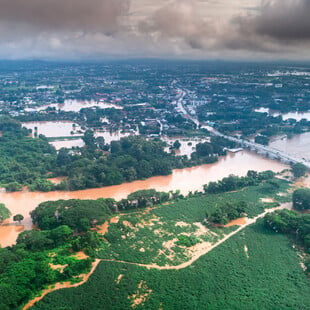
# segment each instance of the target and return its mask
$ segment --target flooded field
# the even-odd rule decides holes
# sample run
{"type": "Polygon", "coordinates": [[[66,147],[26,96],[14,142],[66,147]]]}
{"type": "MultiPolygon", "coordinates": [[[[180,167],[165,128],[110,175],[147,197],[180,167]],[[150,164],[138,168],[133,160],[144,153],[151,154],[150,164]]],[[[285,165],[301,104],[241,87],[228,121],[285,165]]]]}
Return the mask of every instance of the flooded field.
{"type": "Polygon", "coordinates": [[[79,112],[82,108],[86,108],[97,107],[101,109],[113,108],[118,109],[123,109],[121,106],[113,103],[107,103],[103,101],[87,100],[74,100],[68,99],[70,100],[65,100],[64,103],[58,103],[46,105],[38,107],[30,108],[26,108],[25,111],[30,112],[36,112],[44,110],[48,108],[53,108],[57,110],[61,110],[67,112],[79,112]]]}
{"type": "Polygon", "coordinates": [[[32,136],[39,135],[41,134],[49,138],[62,137],[72,136],[77,135],[82,135],[82,133],[77,133],[80,129],[78,125],[72,122],[68,121],[43,121],[41,122],[28,122],[22,123],[22,126],[32,130],[32,136]]]}
{"type": "Polygon", "coordinates": [[[269,109],[270,108],[259,108],[254,110],[256,111],[254,112],[265,113],[266,113],[272,116],[276,117],[280,115],[282,115],[282,119],[285,120],[292,119],[296,119],[294,120],[299,121],[302,119],[308,119],[306,120],[310,121],[310,111],[306,112],[295,112],[283,113],[283,114],[278,111],[269,109]]]}

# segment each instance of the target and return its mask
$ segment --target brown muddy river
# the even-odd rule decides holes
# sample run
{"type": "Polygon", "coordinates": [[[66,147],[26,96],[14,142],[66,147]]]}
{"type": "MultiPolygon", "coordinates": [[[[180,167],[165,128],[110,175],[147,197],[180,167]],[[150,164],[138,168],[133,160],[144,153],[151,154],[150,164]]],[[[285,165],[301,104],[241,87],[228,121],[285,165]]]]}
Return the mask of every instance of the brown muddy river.
{"type": "MultiPolygon", "coordinates": [[[[141,181],[136,181],[113,186],[70,192],[48,192],[48,193],[34,192],[0,193],[0,202],[5,204],[10,210],[13,216],[18,213],[22,214],[25,218],[22,223],[25,229],[30,229],[32,225],[29,212],[34,209],[39,203],[50,200],[69,199],[84,199],[113,198],[117,200],[128,197],[127,195],[138,190],[153,188],[160,191],[181,190],[182,194],[187,194],[189,191],[202,190],[202,186],[211,181],[219,180],[231,174],[242,176],[246,174],[248,170],[254,170],[258,171],[271,170],[278,172],[288,167],[280,162],[267,159],[253,153],[247,151],[243,151],[235,154],[229,154],[225,157],[220,158],[219,162],[212,164],[202,165],[197,167],[174,170],[172,175],[154,177],[141,181]]],[[[13,224],[10,226],[0,226],[0,245],[7,246],[14,243],[21,228],[13,224]]]]}

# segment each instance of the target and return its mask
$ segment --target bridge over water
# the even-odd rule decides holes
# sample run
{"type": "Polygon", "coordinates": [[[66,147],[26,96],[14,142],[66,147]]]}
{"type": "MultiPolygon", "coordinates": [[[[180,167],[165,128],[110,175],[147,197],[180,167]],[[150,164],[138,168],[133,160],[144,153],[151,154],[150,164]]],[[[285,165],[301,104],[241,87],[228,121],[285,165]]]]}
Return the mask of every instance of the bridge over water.
{"type": "Polygon", "coordinates": [[[236,143],[237,143],[244,148],[247,148],[251,150],[255,151],[260,154],[267,156],[273,159],[277,159],[285,163],[290,164],[301,163],[305,165],[309,170],[310,168],[310,162],[307,160],[303,158],[298,158],[286,153],[268,146],[266,146],[249,141],[225,135],[212,128],[211,132],[215,135],[225,138],[236,143]]]}
{"type": "Polygon", "coordinates": [[[197,118],[189,115],[186,110],[183,104],[184,97],[185,97],[188,91],[184,89],[178,88],[179,95],[176,101],[178,110],[185,118],[189,119],[195,123],[197,127],[201,124],[203,129],[204,128],[208,129],[210,132],[217,136],[225,137],[226,139],[237,143],[244,148],[247,148],[251,150],[255,151],[260,154],[267,156],[273,159],[276,159],[288,164],[303,163],[310,171],[310,161],[303,158],[298,158],[276,149],[249,141],[225,135],[221,133],[212,127],[203,125],[199,122],[197,118]]]}

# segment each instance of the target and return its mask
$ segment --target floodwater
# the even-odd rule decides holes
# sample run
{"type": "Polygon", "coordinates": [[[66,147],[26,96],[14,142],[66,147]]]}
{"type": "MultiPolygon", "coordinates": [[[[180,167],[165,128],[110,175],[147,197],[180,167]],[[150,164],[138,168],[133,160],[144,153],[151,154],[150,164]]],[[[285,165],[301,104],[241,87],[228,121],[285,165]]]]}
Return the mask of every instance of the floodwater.
{"type": "Polygon", "coordinates": [[[80,138],[76,139],[68,139],[60,140],[49,142],[50,144],[54,146],[56,150],[60,150],[62,148],[66,148],[70,149],[74,147],[82,147],[85,145],[84,141],[80,138]]]}
{"type": "Polygon", "coordinates": [[[76,132],[81,129],[79,127],[77,124],[69,121],[39,121],[37,122],[26,122],[22,123],[22,126],[32,130],[32,137],[36,131],[37,135],[38,135],[42,134],[47,137],[62,137],[78,135],[84,135],[81,133],[76,132]],[[74,132],[73,134],[71,133],[74,132]]]}
{"type": "MultiPolygon", "coordinates": [[[[22,223],[26,229],[31,229],[32,225],[29,212],[36,208],[39,203],[46,201],[53,201],[61,199],[84,199],[113,198],[117,200],[128,197],[127,195],[138,190],[153,188],[160,191],[180,190],[182,194],[187,194],[189,191],[202,190],[203,185],[211,181],[216,181],[231,174],[242,176],[246,174],[248,170],[253,170],[260,171],[271,170],[279,172],[288,167],[280,162],[264,158],[248,151],[243,151],[235,154],[230,154],[219,159],[218,163],[203,165],[191,168],[180,169],[174,170],[172,174],[168,176],[163,176],[153,177],[142,181],[138,181],[100,188],[69,192],[50,192],[46,193],[38,192],[30,192],[0,193],[0,202],[5,204],[13,215],[20,213],[26,218],[22,223]]],[[[13,244],[17,237],[18,233],[15,226],[8,226],[12,229],[0,225],[0,245],[5,246],[13,244]]]]}
{"type": "Polygon", "coordinates": [[[256,109],[253,111],[261,113],[266,113],[272,116],[276,117],[280,115],[281,115],[283,120],[294,119],[297,121],[299,121],[302,119],[308,119],[306,120],[310,121],[310,111],[304,112],[293,112],[285,113],[281,114],[279,111],[268,109],[270,108],[265,108],[261,107],[261,108],[256,109]]]}
{"type": "Polygon", "coordinates": [[[204,139],[198,138],[193,138],[191,139],[189,138],[175,137],[173,138],[168,137],[161,139],[164,141],[169,145],[165,150],[166,152],[170,152],[170,146],[172,146],[174,142],[178,140],[179,141],[181,145],[179,149],[175,150],[175,154],[181,156],[185,156],[185,155],[189,158],[191,158],[191,155],[196,149],[197,144],[206,142],[210,142],[210,138],[202,138],[204,139]]]}
{"type": "Polygon", "coordinates": [[[46,105],[35,108],[26,108],[25,111],[30,112],[37,112],[42,111],[48,108],[54,108],[57,110],[61,110],[67,112],[78,112],[83,108],[99,107],[99,108],[103,109],[112,108],[119,109],[123,109],[123,107],[116,104],[111,103],[107,103],[103,101],[99,101],[91,100],[90,101],[84,100],[65,100],[64,103],[58,103],[46,105]]]}
{"type": "MultiPolygon", "coordinates": [[[[84,132],[79,125],[73,122],[67,121],[39,121],[35,122],[25,122],[21,124],[25,127],[32,130],[32,136],[42,134],[49,138],[56,138],[63,137],[63,139],[58,140],[50,142],[51,146],[52,145],[58,150],[63,147],[67,148],[78,147],[82,147],[85,145],[83,141],[79,136],[83,136],[84,132]]],[[[124,132],[120,130],[115,131],[105,130],[102,131],[95,131],[95,137],[103,137],[106,144],[110,144],[112,140],[113,141],[117,141],[124,137],[140,134],[138,130],[133,130],[130,132],[124,132]]]]}
{"type": "Polygon", "coordinates": [[[119,130],[119,131],[98,131],[95,132],[95,137],[103,137],[105,141],[106,144],[110,144],[113,141],[118,141],[122,138],[127,137],[132,135],[136,135],[139,133],[135,132],[123,132],[119,130]]]}
{"type": "MultiPolygon", "coordinates": [[[[139,132],[123,132],[119,130],[120,131],[111,131],[107,130],[105,131],[99,131],[95,132],[95,137],[103,137],[106,144],[110,144],[113,141],[119,141],[121,138],[139,134],[137,133],[139,132]]],[[[69,149],[73,147],[81,147],[85,146],[85,145],[84,141],[80,138],[74,139],[64,139],[66,138],[59,140],[50,142],[51,146],[52,145],[58,150],[62,148],[69,148],[69,149]]]]}
{"type": "Polygon", "coordinates": [[[299,158],[303,158],[307,160],[310,160],[310,132],[306,132],[306,133],[295,135],[290,139],[289,139],[285,137],[279,138],[269,144],[270,147],[277,149],[293,156],[299,158]]]}

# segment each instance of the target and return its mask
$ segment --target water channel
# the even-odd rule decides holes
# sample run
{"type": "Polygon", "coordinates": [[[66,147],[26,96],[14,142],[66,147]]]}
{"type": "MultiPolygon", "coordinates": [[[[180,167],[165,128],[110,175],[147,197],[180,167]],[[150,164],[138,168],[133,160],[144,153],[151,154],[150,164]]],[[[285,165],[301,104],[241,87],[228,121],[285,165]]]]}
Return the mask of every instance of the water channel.
{"type": "Polygon", "coordinates": [[[0,227],[0,245],[5,246],[13,244],[17,237],[18,233],[24,229],[30,229],[32,225],[29,213],[32,210],[41,202],[52,200],[53,201],[61,199],[85,199],[112,198],[119,200],[127,197],[127,195],[138,190],[154,188],[159,191],[179,190],[186,195],[189,191],[202,190],[203,185],[211,181],[219,180],[231,174],[242,176],[246,174],[248,170],[254,170],[258,171],[271,170],[279,172],[288,167],[279,162],[262,157],[254,153],[243,151],[238,153],[229,153],[226,157],[221,157],[217,163],[198,166],[197,167],[174,170],[172,175],[153,177],[145,180],[100,188],[70,192],[64,191],[43,193],[41,192],[30,192],[0,193],[0,202],[5,204],[9,208],[13,215],[20,213],[26,218],[22,221],[23,226],[18,226],[8,223],[0,227]]]}

